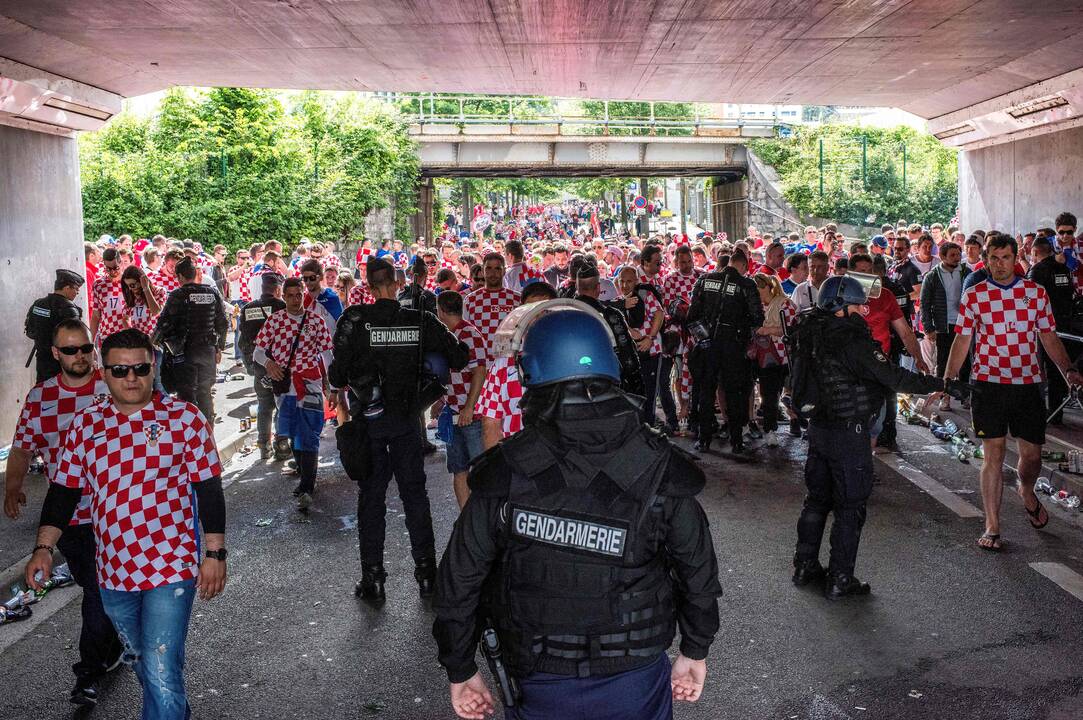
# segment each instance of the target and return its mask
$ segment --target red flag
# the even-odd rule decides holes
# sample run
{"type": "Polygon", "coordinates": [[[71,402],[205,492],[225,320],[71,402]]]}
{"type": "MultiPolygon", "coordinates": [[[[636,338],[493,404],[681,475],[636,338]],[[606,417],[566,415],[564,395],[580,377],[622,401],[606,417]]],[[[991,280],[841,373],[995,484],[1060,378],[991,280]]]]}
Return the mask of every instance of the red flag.
{"type": "Polygon", "coordinates": [[[594,236],[599,238],[603,236],[600,228],[600,224],[597,215],[597,211],[592,211],[590,222],[594,235],[594,236]]]}

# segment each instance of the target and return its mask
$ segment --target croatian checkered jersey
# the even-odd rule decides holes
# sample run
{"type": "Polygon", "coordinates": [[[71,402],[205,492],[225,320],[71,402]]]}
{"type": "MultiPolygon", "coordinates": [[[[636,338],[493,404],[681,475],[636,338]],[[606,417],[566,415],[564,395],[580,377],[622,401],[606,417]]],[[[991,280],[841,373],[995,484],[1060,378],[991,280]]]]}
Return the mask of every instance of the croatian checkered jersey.
{"type": "Polygon", "coordinates": [[[965,291],[962,296],[956,333],[975,336],[972,376],[977,381],[1003,384],[1024,385],[1042,382],[1037,334],[1055,330],[1055,323],[1045,290],[1035,282],[1017,277],[1010,286],[1005,287],[988,280],[981,282],[965,291]]]}
{"type": "Polygon", "coordinates": [[[513,359],[506,357],[502,357],[494,360],[488,369],[484,385],[478,401],[477,409],[480,416],[501,421],[503,436],[507,437],[522,430],[522,417],[519,406],[522,395],[522,387],[519,381],[518,370],[513,359]]]}
{"type": "MultiPolygon", "coordinates": [[[[41,451],[45,464],[45,476],[50,481],[55,478],[60,453],[64,443],[66,433],[75,415],[86,407],[109,397],[109,391],[98,371],[94,371],[94,377],[81,387],[69,387],[64,384],[59,374],[34,386],[27,395],[20,414],[12,446],[33,454],[41,451]]],[[[91,520],[90,507],[91,500],[89,489],[85,488],[70,525],[88,524],[91,520]]]]}
{"type": "Polygon", "coordinates": [[[151,286],[154,298],[159,307],[159,312],[151,314],[145,302],[139,302],[132,307],[128,308],[129,322],[132,327],[152,336],[156,328],[161,309],[165,304],[167,293],[163,288],[154,285],[152,280],[151,286]]]}
{"type": "Polygon", "coordinates": [[[255,346],[263,349],[274,362],[283,367],[299,373],[321,367],[321,356],[330,351],[332,347],[332,337],[323,318],[310,310],[305,316],[305,325],[301,333],[293,359],[289,365],[290,352],[301,324],[301,316],[293,317],[284,309],[273,313],[262,326],[254,341],[255,346]]]}
{"type": "Polygon", "coordinates": [[[479,330],[469,323],[464,321],[452,332],[455,337],[467,345],[469,353],[469,359],[466,366],[461,370],[450,370],[450,381],[445,401],[453,415],[459,415],[465,406],[469,393],[471,376],[474,369],[487,363],[488,347],[479,330]]]}
{"type": "Polygon", "coordinates": [[[510,266],[505,273],[503,281],[504,287],[517,294],[520,293],[525,285],[534,280],[543,280],[542,274],[524,263],[519,262],[510,266]]]}
{"type": "Polygon", "coordinates": [[[123,297],[122,284],[119,276],[114,280],[105,275],[101,275],[95,282],[93,289],[94,298],[93,302],[94,308],[100,312],[100,318],[96,338],[99,344],[110,335],[130,327],[128,310],[123,297]]]}
{"type": "Polygon", "coordinates": [[[101,587],[122,591],[147,590],[197,577],[200,545],[191,484],[208,480],[222,474],[217,451],[208,423],[193,404],[155,393],[150,403],[130,416],[119,411],[111,398],[94,404],[75,415],[66,436],[53,482],[64,487],[90,489],[91,515],[97,547],[97,575],[101,587]]]}
{"type": "Polygon", "coordinates": [[[492,291],[483,286],[466,293],[463,299],[463,319],[475,327],[485,340],[487,351],[491,356],[491,345],[496,332],[501,322],[518,304],[518,295],[513,291],[505,287],[492,291]]]}

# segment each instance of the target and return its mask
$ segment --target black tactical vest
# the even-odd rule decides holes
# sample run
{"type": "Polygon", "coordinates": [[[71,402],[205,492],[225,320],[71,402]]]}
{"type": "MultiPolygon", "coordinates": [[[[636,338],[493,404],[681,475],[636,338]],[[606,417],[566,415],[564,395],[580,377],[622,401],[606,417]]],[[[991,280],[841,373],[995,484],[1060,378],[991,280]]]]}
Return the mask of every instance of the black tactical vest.
{"type": "Polygon", "coordinates": [[[284,301],[269,295],[246,304],[241,308],[239,320],[240,337],[239,345],[249,374],[260,374],[264,372],[262,366],[253,362],[253,355],[255,347],[255,339],[262,327],[271,314],[286,307],[284,301]]]}
{"type": "Polygon", "coordinates": [[[819,354],[819,385],[820,401],[812,418],[822,422],[835,422],[850,421],[868,423],[878,412],[884,396],[880,385],[861,380],[841,362],[841,354],[879,351],[879,346],[872,348],[868,345],[874,342],[863,319],[858,315],[848,318],[825,318],[826,327],[819,354]]]}
{"type": "Polygon", "coordinates": [[[633,434],[600,471],[573,451],[555,448],[538,428],[528,428],[500,444],[507,465],[513,468],[507,501],[502,512],[503,554],[493,590],[494,614],[510,668],[521,677],[534,671],[581,677],[613,674],[647,663],[669,647],[675,632],[672,589],[661,544],[665,534],[658,491],[668,464],[670,449],[663,439],[644,428],[633,434]]]}

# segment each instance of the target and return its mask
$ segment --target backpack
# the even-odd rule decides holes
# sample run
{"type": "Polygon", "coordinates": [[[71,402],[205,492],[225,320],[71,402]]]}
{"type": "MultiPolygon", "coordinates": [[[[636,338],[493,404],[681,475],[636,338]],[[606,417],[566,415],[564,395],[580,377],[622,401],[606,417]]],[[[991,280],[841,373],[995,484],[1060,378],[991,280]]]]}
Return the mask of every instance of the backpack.
{"type": "Polygon", "coordinates": [[[801,417],[806,419],[813,414],[820,402],[819,367],[824,314],[815,307],[798,314],[793,324],[785,327],[784,342],[787,348],[794,411],[801,417]]]}

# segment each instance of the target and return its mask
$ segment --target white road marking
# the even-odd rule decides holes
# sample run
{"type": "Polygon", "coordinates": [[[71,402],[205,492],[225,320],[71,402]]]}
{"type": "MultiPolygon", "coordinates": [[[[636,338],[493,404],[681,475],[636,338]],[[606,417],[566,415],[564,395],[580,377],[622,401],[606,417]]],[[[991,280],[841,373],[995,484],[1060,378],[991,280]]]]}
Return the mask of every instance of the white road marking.
{"type": "Polygon", "coordinates": [[[1083,576],[1070,569],[1061,563],[1049,562],[1035,562],[1029,564],[1031,568],[1041,574],[1078,599],[1083,601],[1083,576]]]}
{"type": "Polygon", "coordinates": [[[39,625],[49,619],[75,599],[81,596],[82,589],[74,585],[53,590],[37,603],[30,607],[34,613],[28,619],[4,626],[3,630],[0,634],[0,654],[26,636],[39,625]]]}
{"type": "Polygon", "coordinates": [[[915,467],[901,460],[897,455],[891,454],[875,455],[878,460],[897,472],[918,487],[926,492],[960,517],[965,518],[985,517],[983,511],[960,497],[955,493],[915,467]]]}

